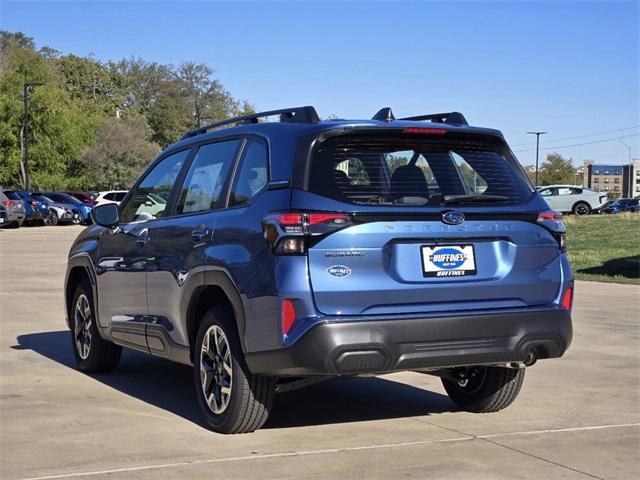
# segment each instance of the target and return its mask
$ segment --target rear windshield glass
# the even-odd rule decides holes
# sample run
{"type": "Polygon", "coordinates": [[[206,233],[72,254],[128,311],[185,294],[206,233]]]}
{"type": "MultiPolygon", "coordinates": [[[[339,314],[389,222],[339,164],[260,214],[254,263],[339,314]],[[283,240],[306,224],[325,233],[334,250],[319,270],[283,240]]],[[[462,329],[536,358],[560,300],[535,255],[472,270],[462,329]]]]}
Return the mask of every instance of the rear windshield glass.
{"type": "Polygon", "coordinates": [[[9,191],[4,191],[5,195],[10,199],[15,200],[22,200],[22,198],[17,192],[9,191]]]}
{"type": "Polygon", "coordinates": [[[445,203],[520,203],[530,198],[532,191],[515,160],[505,147],[478,142],[424,139],[410,139],[398,137],[345,137],[326,140],[315,149],[311,166],[310,190],[315,193],[349,203],[358,204],[377,204],[410,206],[439,205],[445,203]]]}

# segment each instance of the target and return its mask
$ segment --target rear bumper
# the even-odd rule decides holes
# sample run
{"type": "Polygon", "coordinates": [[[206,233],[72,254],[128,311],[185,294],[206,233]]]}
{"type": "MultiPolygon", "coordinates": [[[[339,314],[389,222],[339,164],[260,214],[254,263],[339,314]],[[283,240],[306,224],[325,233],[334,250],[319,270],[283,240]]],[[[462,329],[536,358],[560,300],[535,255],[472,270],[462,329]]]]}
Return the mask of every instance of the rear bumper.
{"type": "Polygon", "coordinates": [[[291,346],[265,352],[247,353],[246,360],[251,373],[281,376],[332,375],[374,373],[422,369],[426,370],[457,366],[497,364],[524,361],[533,349],[538,358],[561,357],[572,341],[572,325],[570,312],[559,309],[496,314],[383,320],[379,321],[329,321],[316,325],[291,346]]]}

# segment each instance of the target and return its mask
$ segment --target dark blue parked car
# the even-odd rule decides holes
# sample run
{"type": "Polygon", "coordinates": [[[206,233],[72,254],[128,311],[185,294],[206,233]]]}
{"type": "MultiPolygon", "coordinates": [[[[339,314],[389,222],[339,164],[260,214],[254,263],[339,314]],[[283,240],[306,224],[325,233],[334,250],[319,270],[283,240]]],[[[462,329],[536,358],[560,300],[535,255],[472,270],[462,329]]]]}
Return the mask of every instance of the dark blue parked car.
{"type": "Polygon", "coordinates": [[[602,209],[601,213],[614,214],[624,212],[640,212],[640,199],[622,198],[609,203],[606,207],[602,209]]]}
{"type": "Polygon", "coordinates": [[[91,223],[91,216],[92,206],[84,203],[80,200],[69,194],[61,192],[41,192],[45,197],[49,198],[55,202],[61,204],[65,204],[75,209],[81,213],[83,219],[83,223],[91,223]]]}
{"type": "Polygon", "coordinates": [[[5,190],[4,193],[10,200],[22,200],[24,205],[24,210],[25,216],[24,221],[24,225],[34,225],[38,224],[43,225],[49,214],[49,209],[46,203],[37,200],[31,197],[30,193],[28,191],[20,190],[5,190]]]}
{"type": "Polygon", "coordinates": [[[439,376],[451,398],[464,410],[489,413],[509,406],[519,394],[526,368],[538,360],[563,356],[572,339],[573,277],[565,250],[565,230],[561,214],[550,209],[534,188],[498,130],[469,126],[460,112],[395,119],[390,109],[383,109],[370,120],[320,120],[313,107],[300,107],[237,118],[191,131],[154,161],[119,206],[111,204],[96,207],[93,214],[96,224],[82,232],[70,250],[65,288],[71,343],[79,369],[90,372],[107,371],[117,366],[123,346],[193,366],[198,400],[209,426],[224,433],[248,432],[260,427],[268,417],[276,391],[282,392],[332,377],[412,370],[439,376]],[[263,118],[276,115],[281,122],[260,122],[263,118]]]}

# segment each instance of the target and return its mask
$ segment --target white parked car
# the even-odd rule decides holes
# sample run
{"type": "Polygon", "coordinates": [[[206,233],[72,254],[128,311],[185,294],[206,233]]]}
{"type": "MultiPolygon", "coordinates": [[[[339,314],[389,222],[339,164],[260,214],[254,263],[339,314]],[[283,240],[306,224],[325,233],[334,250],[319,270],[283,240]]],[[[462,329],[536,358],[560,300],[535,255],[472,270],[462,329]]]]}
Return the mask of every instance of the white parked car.
{"type": "Polygon", "coordinates": [[[114,190],[112,191],[103,191],[97,193],[94,199],[95,203],[94,206],[112,203],[119,204],[124,198],[129,191],[123,190],[114,190]]]}
{"type": "Polygon", "coordinates": [[[550,207],[564,213],[573,213],[577,215],[585,215],[598,210],[606,204],[607,200],[607,193],[572,185],[549,185],[542,187],[537,187],[539,191],[550,207]]]}

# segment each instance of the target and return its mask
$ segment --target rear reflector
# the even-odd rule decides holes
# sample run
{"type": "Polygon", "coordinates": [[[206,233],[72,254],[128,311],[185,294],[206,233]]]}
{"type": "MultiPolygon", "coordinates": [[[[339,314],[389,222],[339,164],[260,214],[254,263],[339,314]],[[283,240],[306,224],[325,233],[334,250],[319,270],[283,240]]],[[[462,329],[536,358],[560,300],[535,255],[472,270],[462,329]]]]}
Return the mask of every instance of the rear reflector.
{"type": "Polygon", "coordinates": [[[403,129],[402,133],[409,134],[427,134],[438,135],[445,134],[448,130],[441,128],[418,128],[412,127],[403,129]]]}
{"type": "Polygon", "coordinates": [[[572,307],[573,295],[573,287],[568,287],[565,291],[561,301],[561,305],[563,309],[570,311],[571,311],[572,307]]]}
{"type": "Polygon", "coordinates": [[[288,299],[284,299],[282,306],[282,329],[283,335],[287,335],[293,326],[295,321],[296,314],[294,305],[292,300],[288,299]]]}

